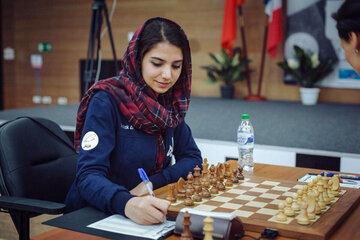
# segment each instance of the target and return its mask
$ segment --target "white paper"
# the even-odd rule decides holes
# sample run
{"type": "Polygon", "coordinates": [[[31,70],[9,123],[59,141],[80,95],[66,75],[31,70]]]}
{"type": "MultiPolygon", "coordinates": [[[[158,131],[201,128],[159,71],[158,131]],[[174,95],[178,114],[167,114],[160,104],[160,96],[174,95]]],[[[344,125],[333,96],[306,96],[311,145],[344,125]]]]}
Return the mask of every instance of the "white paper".
{"type": "Polygon", "coordinates": [[[121,215],[113,215],[111,216],[89,225],[87,227],[118,233],[128,235],[135,236],[152,239],[157,239],[161,237],[171,231],[175,228],[175,221],[165,221],[164,223],[153,225],[140,225],[121,215]]]}

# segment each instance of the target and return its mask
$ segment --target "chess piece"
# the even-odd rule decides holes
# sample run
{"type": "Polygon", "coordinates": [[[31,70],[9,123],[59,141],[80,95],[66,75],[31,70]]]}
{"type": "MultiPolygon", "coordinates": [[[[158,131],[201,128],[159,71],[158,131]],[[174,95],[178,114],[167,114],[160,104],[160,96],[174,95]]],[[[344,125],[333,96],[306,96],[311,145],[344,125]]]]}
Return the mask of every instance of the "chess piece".
{"type": "Polygon", "coordinates": [[[339,175],[333,175],[332,180],[332,187],[331,189],[334,196],[336,197],[338,196],[340,192],[340,188],[339,175]]]}
{"type": "Polygon", "coordinates": [[[237,179],[238,171],[237,169],[233,169],[232,174],[233,172],[232,177],[232,182],[234,183],[238,183],[239,181],[238,177],[237,179]]]}
{"type": "Polygon", "coordinates": [[[276,216],[276,220],[282,222],[288,221],[287,220],[287,218],[285,214],[284,213],[284,207],[285,207],[284,203],[280,203],[278,207],[279,207],[279,211],[277,215],[276,216]]]}
{"type": "Polygon", "coordinates": [[[300,211],[300,207],[297,202],[298,195],[299,194],[295,193],[294,192],[293,197],[292,209],[296,212],[300,211]]]}
{"type": "Polygon", "coordinates": [[[315,218],[316,199],[315,193],[311,192],[308,196],[307,202],[308,204],[307,211],[309,219],[310,220],[314,220],[315,218]]]}
{"type": "Polygon", "coordinates": [[[191,213],[190,215],[187,211],[182,215],[184,220],[183,222],[184,228],[184,229],[181,235],[180,240],[193,240],[192,234],[191,234],[190,230],[191,220],[190,222],[191,213]]]}
{"type": "Polygon", "coordinates": [[[202,176],[203,180],[204,178],[208,178],[208,168],[209,166],[207,158],[204,158],[202,166],[202,176]]]}
{"type": "Polygon", "coordinates": [[[222,175],[224,176],[224,164],[223,163],[219,163],[218,166],[220,169],[222,175]]]}
{"type": "Polygon", "coordinates": [[[198,185],[197,185],[193,188],[195,188],[195,195],[193,197],[193,201],[197,202],[201,202],[202,200],[202,198],[200,194],[202,189],[202,187],[198,185]]]}
{"type": "Polygon", "coordinates": [[[289,197],[287,198],[286,199],[286,206],[284,210],[284,214],[289,217],[291,217],[295,215],[295,213],[293,209],[292,208],[292,203],[293,199],[289,197]]]}
{"type": "Polygon", "coordinates": [[[231,176],[230,164],[227,162],[224,163],[225,167],[225,175],[224,173],[225,177],[226,178],[228,178],[226,177],[231,176]]]}
{"type": "Polygon", "coordinates": [[[328,187],[329,185],[328,192],[328,196],[330,200],[330,201],[334,201],[335,199],[335,197],[332,190],[332,185],[333,183],[331,179],[328,181],[328,187]]]}
{"type": "Polygon", "coordinates": [[[191,194],[194,194],[193,179],[194,179],[192,173],[193,172],[189,172],[187,176],[187,183],[186,188],[191,190],[191,194]]]}
{"type": "Polygon", "coordinates": [[[297,198],[297,204],[301,207],[303,200],[302,201],[303,197],[302,199],[303,192],[300,188],[297,192],[298,197],[297,198]]]}
{"type": "Polygon", "coordinates": [[[193,206],[194,204],[192,197],[192,194],[191,189],[187,188],[186,191],[186,198],[184,202],[184,205],[187,206],[193,206]]]}
{"type": "Polygon", "coordinates": [[[215,173],[216,175],[215,170],[216,170],[214,165],[213,164],[211,165],[209,171],[210,169],[210,175],[209,180],[211,184],[211,181],[214,177],[215,179],[215,173]]]}
{"type": "Polygon", "coordinates": [[[166,198],[166,200],[170,201],[172,203],[176,203],[175,190],[175,184],[169,184],[168,187],[168,194],[166,198]]]}
{"type": "Polygon", "coordinates": [[[301,225],[309,225],[310,223],[309,218],[307,212],[307,206],[308,206],[306,202],[303,202],[301,206],[301,208],[299,216],[297,218],[297,223],[301,225]]]}
{"type": "Polygon", "coordinates": [[[230,187],[234,185],[233,184],[231,179],[232,173],[230,169],[230,165],[227,161],[225,164],[225,179],[226,177],[225,185],[226,187],[230,187]]]}
{"type": "Polygon", "coordinates": [[[238,173],[237,178],[240,180],[244,180],[244,175],[242,174],[243,170],[243,168],[242,167],[238,167],[238,173]]]}
{"type": "Polygon", "coordinates": [[[213,177],[210,181],[210,182],[212,186],[212,189],[211,187],[210,191],[212,194],[217,194],[219,193],[217,187],[217,181],[216,177],[213,177]]]}
{"type": "Polygon", "coordinates": [[[208,215],[204,220],[204,225],[203,230],[205,234],[204,236],[204,240],[213,240],[212,233],[214,229],[212,225],[213,221],[214,220],[210,217],[208,215]]]}
{"type": "Polygon", "coordinates": [[[221,170],[219,166],[217,169],[217,174],[218,178],[217,183],[217,187],[219,191],[224,191],[226,189],[224,184],[223,183],[224,179],[224,175],[223,175],[221,170]]]}
{"type": "Polygon", "coordinates": [[[200,178],[201,174],[200,173],[201,169],[198,166],[197,164],[196,167],[194,169],[194,175],[193,173],[194,180],[193,184],[194,188],[196,186],[201,186],[200,178]]]}
{"type": "Polygon", "coordinates": [[[210,198],[211,196],[211,195],[208,189],[209,189],[210,185],[210,183],[206,178],[206,180],[203,185],[201,195],[203,198],[210,198]]]}
{"type": "Polygon", "coordinates": [[[308,182],[308,194],[312,192],[313,192],[313,182],[309,181],[311,182],[308,182]]]}
{"type": "Polygon", "coordinates": [[[185,199],[186,197],[186,193],[185,195],[186,191],[184,186],[185,182],[185,181],[181,176],[177,183],[178,186],[177,191],[178,192],[176,197],[179,199],[185,199]]]}
{"type": "MultiPolygon", "coordinates": [[[[324,202],[326,205],[330,205],[331,201],[330,203],[330,198],[329,198],[327,193],[328,191],[328,182],[327,177],[322,177],[321,182],[322,180],[323,186],[323,194],[322,192],[324,202]]],[[[326,173],[325,174],[326,176],[326,173]]]]}
{"type": "Polygon", "coordinates": [[[319,191],[315,191],[314,193],[316,197],[315,204],[315,213],[316,215],[320,215],[321,213],[321,209],[319,205],[319,197],[320,193],[319,191]]]}
{"type": "Polygon", "coordinates": [[[323,194],[324,190],[322,181],[318,181],[317,183],[319,194],[319,199],[318,203],[321,210],[325,210],[326,208],[326,206],[323,198],[323,194]]]}
{"type": "Polygon", "coordinates": [[[302,191],[303,194],[302,197],[303,202],[306,202],[307,201],[308,187],[307,185],[304,185],[302,191]]]}

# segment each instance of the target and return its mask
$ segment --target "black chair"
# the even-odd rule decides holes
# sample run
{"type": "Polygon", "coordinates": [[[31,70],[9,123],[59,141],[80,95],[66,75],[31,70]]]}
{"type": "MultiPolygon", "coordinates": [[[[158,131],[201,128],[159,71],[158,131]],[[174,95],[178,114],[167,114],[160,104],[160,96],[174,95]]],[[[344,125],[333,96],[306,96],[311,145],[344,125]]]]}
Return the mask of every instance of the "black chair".
{"type": "Polygon", "coordinates": [[[64,212],[65,208],[65,199],[68,191],[75,177],[77,160],[77,154],[70,140],[57,124],[49,120],[40,118],[21,117],[5,123],[0,126],[0,209],[10,214],[19,235],[19,239],[29,239],[29,219],[40,214],[60,214],[64,212]]]}

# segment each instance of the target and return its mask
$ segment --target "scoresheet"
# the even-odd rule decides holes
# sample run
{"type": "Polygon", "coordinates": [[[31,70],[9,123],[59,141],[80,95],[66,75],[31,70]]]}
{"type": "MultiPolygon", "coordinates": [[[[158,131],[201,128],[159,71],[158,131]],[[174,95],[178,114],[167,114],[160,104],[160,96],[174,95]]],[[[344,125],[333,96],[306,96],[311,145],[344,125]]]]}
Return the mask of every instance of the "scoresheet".
{"type": "Polygon", "coordinates": [[[167,234],[172,231],[175,227],[175,221],[166,221],[162,224],[148,225],[140,225],[135,223],[129,219],[121,215],[113,215],[111,216],[91,224],[86,227],[88,227],[122,234],[152,239],[157,239],[167,234]]]}

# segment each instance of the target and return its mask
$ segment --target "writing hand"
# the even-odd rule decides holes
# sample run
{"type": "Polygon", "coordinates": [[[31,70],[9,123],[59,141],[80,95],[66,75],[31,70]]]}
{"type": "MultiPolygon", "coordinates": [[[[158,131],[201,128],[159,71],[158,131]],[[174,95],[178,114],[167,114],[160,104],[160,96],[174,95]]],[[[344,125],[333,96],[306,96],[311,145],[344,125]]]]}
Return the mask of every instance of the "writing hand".
{"type": "Polygon", "coordinates": [[[148,225],[153,224],[164,222],[166,219],[167,210],[170,204],[169,201],[150,196],[143,197],[134,197],[129,200],[125,206],[125,215],[130,219],[136,223],[144,225],[148,225]]]}

